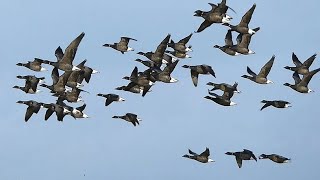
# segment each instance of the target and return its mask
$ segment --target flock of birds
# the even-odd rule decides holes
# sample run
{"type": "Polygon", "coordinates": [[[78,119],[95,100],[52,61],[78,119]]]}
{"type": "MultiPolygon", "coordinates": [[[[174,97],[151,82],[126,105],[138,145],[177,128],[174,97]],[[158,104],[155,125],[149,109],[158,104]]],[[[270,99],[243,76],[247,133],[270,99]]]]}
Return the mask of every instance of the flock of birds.
{"type": "MultiPolygon", "coordinates": [[[[44,84],[44,77],[37,77],[33,75],[21,76],[17,76],[17,78],[26,80],[23,87],[15,86],[13,87],[30,94],[35,94],[40,91],[38,85],[49,89],[53,96],[58,97],[55,103],[47,103],[37,102],[33,100],[25,101],[17,101],[17,103],[28,105],[25,116],[26,123],[34,113],[38,113],[41,108],[46,108],[45,120],[48,120],[51,115],[55,112],[58,121],[63,121],[64,116],[69,115],[75,118],[89,118],[84,112],[86,104],[76,108],[68,105],[64,102],[74,103],[82,101],[80,94],[82,90],[84,79],[88,84],[92,75],[99,72],[85,65],[86,60],[75,66],[73,63],[79,45],[85,34],[82,33],[74,39],[64,51],[59,47],[55,50],[56,61],[47,60],[36,58],[32,61],[16,64],[38,72],[47,70],[41,65],[45,64],[53,66],[51,75],[52,79],[52,85],[44,84]],[[64,73],[59,76],[59,71],[64,73]]],[[[178,82],[171,75],[181,58],[182,59],[191,57],[188,53],[192,51],[192,47],[187,45],[193,34],[193,33],[177,42],[173,41],[169,33],[160,43],[155,51],[143,52],[137,52],[149,60],[135,59],[148,68],[143,71],[139,71],[135,66],[130,75],[122,78],[129,81],[129,83],[115,89],[133,93],[145,95],[150,92],[152,87],[156,82],[171,83],[178,82]]],[[[226,5],[226,0],[222,0],[221,3],[215,4],[209,3],[212,10],[208,11],[196,10],[194,16],[204,19],[203,22],[195,33],[199,33],[213,24],[220,24],[229,28],[225,37],[225,45],[221,46],[217,45],[213,46],[230,56],[246,55],[256,53],[248,48],[252,37],[260,30],[260,27],[254,28],[249,27],[250,20],[256,7],[256,3],[244,14],[238,25],[230,25],[232,18],[226,14],[228,9],[235,11],[226,5]],[[236,44],[233,43],[232,34],[233,31],[237,32],[236,44]]],[[[320,68],[311,71],[309,69],[316,57],[316,53],[302,63],[293,52],[292,59],[295,66],[291,67],[287,66],[284,68],[294,72],[292,76],[295,82],[294,84],[285,83],[285,85],[300,93],[309,93],[313,91],[308,88],[308,84],[313,76],[320,71],[320,68]]],[[[213,87],[204,98],[211,100],[220,105],[225,106],[237,105],[231,99],[235,93],[240,93],[237,88],[238,83],[233,84],[207,82],[208,85],[213,87]],[[215,94],[216,90],[223,91],[222,95],[215,94]]],[[[256,73],[247,66],[248,75],[241,76],[259,84],[268,84],[273,82],[267,78],[276,57],[273,55],[269,61],[256,73]]],[[[192,82],[196,88],[198,83],[199,74],[206,75],[216,76],[214,70],[210,65],[202,64],[198,65],[182,65],[183,68],[190,69],[192,82]]],[[[128,37],[122,37],[119,42],[111,44],[104,44],[103,46],[115,49],[123,54],[130,51],[134,51],[134,49],[128,46],[129,42],[138,40],[128,37]]],[[[225,154],[235,156],[237,164],[241,169],[243,160],[257,159],[253,152],[245,148],[243,151],[235,152],[228,152],[225,154]]],[[[210,152],[208,147],[201,155],[189,150],[189,154],[183,155],[183,157],[195,160],[203,163],[214,162],[209,158],[210,152]]],[[[282,100],[262,100],[263,105],[261,109],[271,106],[278,108],[286,108],[291,106],[290,102],[282,100]]],[[[120,118],[131,123],[135,126],[140,124],[141,119],[135,113],[127,113],[124,115],[116,115],[111,118],[120,118]]],[[[261,154],[258,159],[269,159],[277,163],[286,163],[291,159],[275,154],[261,154]]],[[[100,93],[96,95],[106,99],[105,106],[109,106],[113,102],[125,101],[125,99],[116,94],[104,94],[100,93]]]]}

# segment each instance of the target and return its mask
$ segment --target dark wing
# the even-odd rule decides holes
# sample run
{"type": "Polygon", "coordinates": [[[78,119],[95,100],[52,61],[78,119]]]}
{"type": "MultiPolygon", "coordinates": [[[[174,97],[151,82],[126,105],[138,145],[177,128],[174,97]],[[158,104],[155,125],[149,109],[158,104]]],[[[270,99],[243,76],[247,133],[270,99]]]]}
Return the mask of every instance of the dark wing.
{"type": "Polygon", "coordinates": [[[195,87],[196,85],[197,87],[198,81],[198,77],[199,73],[193,70],[191,70],[191,75],[192,81],[195,87]]]}
{"type": "Polygon", "coordinates": [[[185,44],[183,45],[187,44],[191,37],[192,37],[193,33],[190,34],[190,35],[180,40],[178,43],[185,44]]]}
{"type": "Polygon", "coordinates": [[[229,29],[225,37],[225,45],[229,46],[233,46],[232,33],[231,29],[230,31],[229,29]]]}
{"type": "Polygon", "coordinates": [[[81,112],[85,109],[86,105],[87,104],[83,104],[82,106],[75,108],[81,112]]]}
{"type": "Polygon", "coordinates": [[[271,103],[267,102],[268,103],[265,103],[263,107],[260,109],[261,111],[265,108],[271,106],[271,103]]]}
{"type": "Polygon", "coordinates": [[[317,69],[316,69],[303,76],[303,77],[300,83],[298,83],[300,84],[298,85],[307,86],[311,79],[316,73],[320,71],[320,68],[319,68],[317,69]]]}
{"type": "Polygon", "coordinates": [[[241,42],[237,45],[240,47],[247,48],[248,49],[251,39],[251,36],[253,35],[247,34],[243,34],[241,37],[241,42]]]}
{"type": "Polygon", "coordinates": [[[242,159],[238,156],[236,156],[236,161],[238,165],[239,168],[243,167],[242,166],[242,159]]]}
{"type": "Polygon", "coordinates": [[[200,26],[196,32],[198,33],[203,31],[205,29],[213,24],[212,22],[205,20],[200,26]]]}
{"type": "Polygon", "coordinates": [[[263,77],[267,77],[267,76],[269,73],[273,65],[275,57],[275,55],[273,55],[271,59],[262,67],[258,75],[258,76],[263,77]]]}
{"type": "Polygon", "coordinates": [[[244,27],[248,27],[248,25],[250,22],[251,18],[256,6],[256,4],[254,4],[245,14],[242,18],[239,24],[239,26],[244,27]]]}
{"type": "Polygon", "coordinates": [[[296,57],[295,53],[292,53],[292,58],[293,62],[296,66],[297,67],[302,66],[302,64],[299,60],[297,56],[296,57]]]}
{"type": "Polygon", "coordinates": [[[151,87],[150,85],[146,85],[148,86],[144,86],[143,89],[142,97],[144,97],[151,87]]]}
{"type": "Polygon", "coordinates": [[[215,73],[211,66],[206,65],[202,65],[201,67],[204,71],[205,73],[206,71],[209,72],[212,76],[216,77],[215,74],[215,73]]]}
{"type": "Polygon", "coordinates": [[[59,75],[58,68],[54,67],[56,68],[53,68],[51,75],[51,77],[54,85],[55,84],[57,83],[59,79],[59,75]]]}
{"type": "Polygon", "coordinates": [[[299,84],[301,81],[299,74],[296,72],[294,72],[292,76],[295,81],[295,84],[299,84]]]}
{"type": "Polygon", "coordinates": [[[54,111],[49,108],[48,108],[45,114],[45,120],[48,120],[51,115],[52,115],[54,111]]]}
{"type": "Polygon", "coordinates": [[[167,47],[167,45],[170,39],[171,35],[169,33],[164,40],[163,38],[163,40],[158,46],[154,54],[157,56],[163,56],[164,53],[167,47]]]}
{"type": "Polygon", "coordinates": [[[64,56],[63,57],[60,61],[61,63],[72,64],[73,61],[75,57],[77,50],[78,47],[81,41],[85,34],[86,33],[81,33],[77,38],[73,40],[65,50],[64,56]]]}
{"type": "Polygon", "coordinates": [[[62,59],[64,55],[63,51],[60,46],[55,50],[55,55],[57,59],[58,62],[62,59]]]}
{"type": "Polygon", "coordinates": [[[317,54],[315,54],[313,55],[306,60],[303,64],[305,67],[309,68],[315,59],[317,54]]]}
{"type": "Polygon", "coordinates": [[[105,102],[105,106],[106,106],[110,105],[113,101],[111,97],[108,97],[105,102]]]}
{"type": "Polygon", "coordinates": [[[210,156],[210,152],[209,148],[205,148],[207,149],[199,155],[205,157],[206,157],[210,156]]]}
{"type": "Polygon", "coordinates": [[[250,75],[255,76],[256,76],[256,72],[255,74],[247,65],[247,71],[250,75]]]}
{"type": "Polygon", "coordinates": [[[189,154],[197,156],[198,154],[189,149],[188,148],[189,154]]]}
{"type": "Polygon", "coordinates": [[[33,113],[33,107],[31,106],[29,106],[26,111],[25,118],[25,122],[27,122],[29,120],[33,113]]]}
{"type": "Polygon", "coordinates": [[[176,60],[176,61],[170,64],[169,64],[164,68],[163,73],[169,74],[170,75],[175,68],[176,66],[179,61],[180,60],[176,60]]]}

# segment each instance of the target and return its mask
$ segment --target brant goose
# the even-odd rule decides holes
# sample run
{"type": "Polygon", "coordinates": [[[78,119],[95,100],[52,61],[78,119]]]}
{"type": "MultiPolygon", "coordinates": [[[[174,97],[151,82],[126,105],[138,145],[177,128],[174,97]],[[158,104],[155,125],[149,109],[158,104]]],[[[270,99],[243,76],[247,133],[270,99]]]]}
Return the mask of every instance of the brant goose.
{"type": "Polygon", "coordinates": [[[245,149],[241,152],[227,152],[224,154],[229,155],[234,155],[239,168],[243,167],[242,166],[242,161],[245,160],[253,160],[257,161],[257,159],[253,153],[252,151],[245,149]]]}
{"type": "Polygon", "coordinates": [[[152,61],[154,61],[156,64],[161,65],[163,61],[164,55],[166,49],[171,36],[169,33],[162,41],[158,46],[155,52],[154,53],[152,52],[143,53],[145,52],[139,52],[136,54],[142,55],[146,57],[152,61]]]}
{"type": "Polygon", "coordinates": [[[17,103],[22,104],[24,104],[28,106],[27,110],[26,111],[25,118],[25,122],[27,122],[29,120],[33,113],[36,113],[36,115],[39,111],[42,105],[42,103],[39,103],[35,101],[31,100],[27,101],[17,101],[17,103]]]}
{"type": "Polygon", "coordinates": [[[28,94],[36,94],[42,91],[38,89],[35,90],[35,91],[32,89],[30,84],[26,84],[26,85],[22,87],[20,86],[13,86],[13,88],[22,90],[23,91],[28,94]]]}
{"type": "Polygon", "coordinates": [[[19,66],[23,66],[29,68],[31,70],[39,72],[40,71],[47,71],[46,69],[42,67],[42,63],[44,63],[44,60],[38,58],[34,58],[34,61],[29,61],[26,63],[18,63],[15,65],[19,66]]]}
{"type": "Polygon", "coordinates": [[[84,86],[80,83],[82,82],[80,78],[81,74],[83,77],[84,71],[82,69],[84,68],[84,64],[85,64],[87,60],[85,60],[83,61],[79,64],[78,63],[77,67],[82,70],[78,71],[72,71],[72,72],[68,78],[66,85],[71,88],[80,88],[84,86]]]}
{"type": "Polygon", "coordinates": [[[272,81],[267,79],[267,77],[272,67],[274,62],[275,56],[273,55],[271,59],[262,67],[259,73],[259,74],[254,73],[248,66],[247,68],[247,72],[252,76],[244,75],[240,77],[246,78],[254,82],[261,84],[266,84],[273,83],[272,81]]]}
{"type": "Polygon", "coordinates": [[[186,65],[181,66],[184,68],[189,68],[191,71],[191,75],[192,81],[195,87],[197,87],[198,81],[198,75],[201,74],[210,74],[216,78],[215,73],[212,68],[212,67],[208,65],[203,64],[201,65],[192,66],[186,65]]]}
{"type": "Polygon", "coordinates": [[[192,51],[192,46],[190,46],[186,47],[186,45],[190,39],[193,34],[192,32],[191,34],[186,37],[182,39],[176,43],[171,39],[170,43],[168,43],[168,47],[170,47],[174,49],[175,51],[179,51],[185,53],[191,51],[192,51]]]}
{"type": "Polygon", "coordinates": [[[265,105],[259,110],[262,110],[267,107],[272,106],[278,108],[286,108],[291,107],[291,104],[289,102],[281,100],[274,100],[272,101],[262,100],[261,103],[265,103],[265,105]]]}
{"type": "Polygon", "coordinates": [[[59,101],[60,100],[62,101],[66,100],[71,103],[82,102],[83,102],[82,97],[81,99],[80,93],[83,91],[88,93],[88,92],[81,89],[76,88],[72,88],[71,91],[67,91],[59,93],[52,94],[54,95],[52,96],[57,96],[59,101]]]}
{"type": "Polygon", "coordinates": [[[231,99],[234,94],[234,91],[225,91],[222,96],[220,96],[212,92],[207,92],[212,96],[205,96],[204,98],[214,101],[214,102],[223,106],[231,106],[236,105],[236,103],[231,101],[230,99],[231,99]]]}
{"type": "Polygon", "coordinates": [[[231,49],[235,51],[244,55],[255,54],[255,52],[250,49],[249,48],[249,43],[250,45],[252,35],[248,34],[239,34],[237,37],[237,45],[235,45],[231,46],[231,49]]]}
{"type": "Polygon", "coordinates": [[[233,45],[232,35],[232,31],[230,30],[229,29],[225,37],[225,44],[224,46],[214,45],[214,48],[218,48],[219,49],[225,53],[232,56],[237,56],[241,54],[239,53],[233,49],[231,48],[235,45],[233,45]]]}
{"type": "Polygon", "coordinates": [[[24,79],[26,80],[25,82],[25,86],[23,87],[15,86],[12,88],[16,88],[21,90],[25,92],[26,93],[33,94],[37,94],[35,93],[41,92],[37,87],[38,83],[44,83],[44,80],[42,80],[46,78],[42,77],[38,78],[37,77],[29,75],[25,76],[18,76],[16,77],[20,79],[24,79]]]}
{"type": "Polygon", "coordinates": [[[190,159],[192,159],[202,163],[206,163],[213,162],[215,161],[209,158],[210,154],[210,152],[209,148],[206,148],[206,150],[200,154],[200,155],[190,150],[190,149],[188,150],[190,155],[186,154],[181,157],[184,157],[190,159]]]}
{"type": "Polygon", "coordinates": [[[167,64],[167,66],[162,70],[164,71],[158,72],[152,72],[152,76],[157,80],[155,81],[160,81],[166,83],[174,83],[178,81],[178,80],[172,77],[171,76],[172,71],[174,70],[176,66],[179,61],[180,60],[176,60],[175,62],[167,64]]]}
{"type": "Polygon", "coordinates": [[[259,159],[269,159],[274,162],[279,163],[288,163],[291,159],[275,154],[265,155],[267,154],[261,154],[259,157],[259,159]]]}
{"type": "Polygon", "coordinates": [[[53,80],[53,84],[52,85],[42,84],[39,86],[45,87],[51,90],[52,93],[56,93],[60,94],[64,92],[65,90],[65,86],[69,77],[72,72],[73,71],[68,71],[64,73],[64,74],[59,77],[58,69],[55,67],[52,71],[52,75],[51,75],[53,80]]]}
{"type": "Polygon", "coordinates": [[[212,86],[214,87],[209,91],[219,90],[218,89],[223,91],[225,92],[229,92],[233,91],[234,93],[238,93],[242,92],[237,90],[238,83],[236,82],[232,85],[224,83],[216,84],[218,83],[208,82],[207,85],[212,86]]]}
{"type": "Polygon", "coordinates": [[[86,106],[86,104],[83,104],[83,105],[76,108],[74,108],[65,104],[64,102],[58,99],[57,102],[58,105],[60,105],[65,108],[69,110],[71,112],[69,113],[74,119],[81,118],[89,118],[89,116],[83,112],[86,106]]]}
{"type": "Polygon", "coordinates": [[[217,5],[210,3],[208,4],[212,6],[212,8],[210,11],[206,12],[199,10],[195,11],[194,17],[195,16],[204,18],[205,20],[200,26],[196,32],[197,33],[201,32],[205,29],[210,26],[214,23],[230,23],[230,21],[232,18],[226,14],[226,12],[228,8],[228,6],[226,6],[226,0],[222,0],[222,2],[217,5]]]}
{"type": "Polygon", "coordinates": [[[111,118],[119,118],[125,120],[125,121],[130,122],[135,126],[138,124],[139,126],[139,121],[143,121],[139,118],[138,118],[136,114],[130,113],[126,113],[125,115],[121,116],[114,116],[111,118]]]}
{"type": "MultiPolygon", "coordinates": [[[[143,94],[144,86],[142,86],[138,85],[133,82],[131,82],[126,86],[122,86],[115,88],[117,90],[121,90],[130,92],[138,94],[143,94]]],[[[149,93],[152,90],[148,90],[149,93]]]]}
{"type": "Polygon", "coordinates": [[[292,53],[292,58],[293,62],[295,65],[295,67],[292,67],[286,66],[283,68],[293,71],[298,72],[298,74],[305,75],[308,73],[309,73],[309,68],[315,59],[317,54],[315,54],[310,57],[303,63],[302,64],[294,53],[292,53]]]}
{"type": "Polygon", "coordinates": [[[100,93],[96,95],[99,96],[106,98],[105,105],[106,106],[110,105],[112,102],[118,102],[125,101],[125,99],[116,94],[103,94],[100,93]]]}
{"type": "Polygon", "coordinates": [[[51,115],[55,112],[57,117],[57,120],[62,122],[65,115],[69,114],[70,112],[67,108],[58,104],[53,103],[47,104],[43,103],[42,106],[45,108],[47,108],[47,110],[45,114],[45,120],[47,121],[51,115]]]}
{"type": "Polygon", "coordinates": [[[77,50],[78,47],[85,34],[85,33],[82,32],[79,36],[72,41],[65,50],[65,52],[62,58],[62,59],[57,62],[52,62],[47,60],[43,62],[46,64],[48,64],[58,68],[59,69],[63,71],[80,71],[80,68],[76,67],[77,66],[72,65],[72,63],[75,57],[77,50]]]}
{"type": "Polygon", "coordinates": [[[302,93],[306,93],[315,92],[307,87],[311,79],[316,73],[320,71],[320,68],[314,70],[309,72],[309,73],[304,75],[302,79],[300,79],[298,72],[294,72],[292,77],[295,81],[295,83],[294,85],[287,83],[283,84],[286,86],[290,87],[296,91],[302,93]]]}
{"type": "Polygon", "coordinates": [[[251,18],[256,6],[256,4],[254,4],[245,14],[242,18],[239,24],[235,26],[228,23],[224,23],[223,25],[229,26],[231,31],[235,31],[241,34],[248,34],[252,35],[256,33],[256,32],[260,30],[260,27],[258,27],[254,29],[250,29],[248,26],[248,25],[250,22],[251,18]]]}
{"type": "Polygon", "coordinates": [[[150,69],[141,74],[142,73],[138,74],[138,69],[136,66],[132,72],[130,77],[124,77],[123,79],[129,80],[134,83],[129,83],[127,87],[127,89],[130,89],[136,85],[142,86],[144,87],[143,90],[142,96],[144,97],[154,83],[154,82],[150,80],[150,74],[152,70],[150,69]]]}
{"type": "Polygon", "coordinates": [[[128,37],[121,37],[121,38],[120,42],[112,44],[105,44],[102,46],[106,47],[110,47],[116,50],[121,52],[123,54],[125,53],[123,52],[134,51],[134,49],[130,47],[128,47],[128,44],[130,40],[136,41],[138,40],[128,37]]]}

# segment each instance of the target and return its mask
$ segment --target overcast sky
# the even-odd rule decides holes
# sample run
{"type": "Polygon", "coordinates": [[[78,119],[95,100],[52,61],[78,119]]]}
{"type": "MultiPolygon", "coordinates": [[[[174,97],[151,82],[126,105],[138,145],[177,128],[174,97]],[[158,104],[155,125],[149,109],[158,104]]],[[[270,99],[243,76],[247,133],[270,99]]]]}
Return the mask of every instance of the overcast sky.
{"type": "MultiPolygon", "coordinates": [[[[146,67],[133,60],[144,57],[135,54],[140,51],[153,51],[169,32],[173,40],[178,41],[196,30],[203,20],[192,15],[196,9],[209,10],[208,2],[216,3],[221,1],[189,0],[173,0],[107,1],[103,0],[75,1],[10,0],[2,3],[0,8],[1,26],[0,35],[1,83],[0,157],[0,179],[20,180],[93,179],[139,179],[144,180],[183,179],[187,180],[198,179],[288,179],[295,180],[320,178],[318,166],[320,147],[318,138],[320,134],[319,110],[320,92],[319,75],[315,75],[308,86],[316,92],[309,94],[302,94],[282,85],[286,82],[293,83],[292,72],[283,68],[287,65],[293,66],[291,55],[294,51],[302,62],[315,53],[319,53],[319,37],[320,27],[317,19],[320,2],[316,0],[294,1],[230,0],[226,2],[238,13],[228,12],[233,18],[231,24],[237,24],[245,12],[256,2],[257,5],[249,26],[262,28],[252,39],[249,47],[257,53],[249,56],[231,57],[214,48],[215,44],[223,45],[227,27],[217,24],[193,36],[189,42],[193,46],[192,58],[181,60],[172,75],[180,81],[174,84],[166,84],[158,82],[144,98],[139,95],[113,89],[128,82],[121,77],[129,75],[134,67],[144,70],[146,67]],[[26,123],[24,121],[26,106],[15,102],[19,100],[34,100],[49,103],[55,101],[47,89],[41,87],[42,93],[35,95],[30,95],[11,87],[15,85],[25,85],[22,80],[16,79],[16,75],[33,75],[46,77],[46,81],[50,84],[51,66],[45,66],[49,72],[34,72],[26,68],[15,66],[19,62],[26,62],[36,57],[55,60],[54,51],[60,45],[64,50],[72,40],[82,32],[86,33],[79,47],[74,63],[87,59],[87,65],[101,72],[92,76],[91,82],[83,87],[91,94],[81,93],[87,105],[85,112],[92,118],[76,120],[69,116],[65,117],[63,122],[58,122],[54,116],[45,122],[43,109],[26,123]],[[203,98],[207,93],[209,81],[232,84],[237,81],[242,94],[237,94],[232,98],[238,105],[231,107],[223,107],[203,98]],[[225,155],[226,151],[240,151],[244,148],[251,149],[257,157],[262,153],[276,153],[292,159],[290,164],[276,164],[269,160],[245,161],[242,168],[238,168],[234,157],[225,155]],[[256,72],[275,54],[276,58],[268,78],[275,84],[259,85],[241,77],[246,71],[246,65],[256,72]],[[189,70],[180,67],[185,64],[191,65],[206,64],[213,66],[217,78],[200,74],[198,87],[193,86],[189,70]],[[123,54],[110,48],[101,47],[104,43],[118,42],[121,36],[129,36],[139,41],[129,43],[136,51],[123,54]],[[205,164],[182,158],[189,148],[200,154],[206,147],[210,147],[211,157],[217,162],[205,164]],[[270,107],[260,111],[262,99],[271,100],[285,100],[291,102],[293,107],[286,109],[278,109],[270,107]],[[122,115],[128,112],[136,113],[143,120],[139,126],[135,127],[131,124],[111,117],[115,115],[122,115]],[[95,96],[99,93],[117,93],[127,100],[105,107],[103,98],[95,96]]],[[[318,57],[310,68],[315,69],[320,67],[318,57]]],[[[83,103],[70,104],[76,108],[83,103]]]]}

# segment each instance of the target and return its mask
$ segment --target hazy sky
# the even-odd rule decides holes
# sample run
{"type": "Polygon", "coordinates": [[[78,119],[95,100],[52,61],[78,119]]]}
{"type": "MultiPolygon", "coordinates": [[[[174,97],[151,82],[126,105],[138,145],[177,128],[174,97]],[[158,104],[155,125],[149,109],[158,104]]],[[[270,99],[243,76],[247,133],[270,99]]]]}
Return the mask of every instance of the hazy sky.
{"type": "MultiPolygon", "coordinates": [[[[166,84],[158,82],[144,98],[136,94],[114,90],[114,88],[128,83],[122,77],[130,74],[134,66],[144,71],[145,67],[133,59],[144,58],[135,53],[139,51],[153,51],[164,37],[169,33],[176,42],[197,29],[203,20],[192,15],[196,9],[209,10],[208,2],[216,3],[221,1],[189,0],[173,0],[107,1],[103,0],[75,1],[10,0],[2,3],[0,9],[1,25],[0,48],[0,58],[2,63],[0,96],[2,101],[1,105],[0,136],[0,179],[46,180],[67,179],[139,179],[144,180],[183,179],[187,180],[198,179],[288,179],[295,180],[320,178],[318,164],[320,147],[318,138],[320,134],[319,109],[320,94],[319,75],[315,75],[308,86],[316,92],[309,94],[302,94],[282,85],[286,82],[293,83],[292,72],[282,68],[287,65],[293,66],[291,55],[294,51],[302,62],[313,54],[319,52],[319,37],[320,27],[317,19],[320,2],[316,0],[294,1],[230,0],[226,2],[238,13],[228,12],[233,17],[232,24],[237,24],[245,12],[256,2],[257,5],[249,27],[261,26],[261,30],[252,38],[250,47],[257,54],[248,56],[231,57],[214,48],[215,44],[223,45],[227,26],[213,25],[199,34],[194,34],[189,43],[193,46],[192,58],[181,60],[172,75],[180,81],[175,84],[166,84]],[[58,122],[53,115],[48,121],[44,121],[45,109],[32,116],[28,123],[24,122],[26,106],[15,103],[19,100],[35,100],[48,103],[55,101],[47,89],[40,87],[43,92],[37,95],[29,95],[11,87],[15,85],[24,85],[23,81],[15,78],[16,75],[28,75],[45,76],[47,82],[51,83],[50,75],[52,67],[45,66],[50,71],[39,73],[14,65],[19,62],[25,62],[34,58],[55,59],[54,52],[59,45],[64,49],[81,31],[86,33],[79,47],[74,63],[78,64],[84,59],[88,60],[87,65],[102,72],[92,76],[91,82],[83,87],[91,94],[81,93],[87,105],[85,112],[92,118],[76,120],[69,116],[65,117],[63,122],[58,122]],[[207,81],[231,83],[238,82],[242,94],[236,94],[232,99],[239,104],[232,107],[223,107],[203,98],[207,94],[207,81]],[[289,164],[276,164],[269,160],[245,161],[242,168],[238,168],[234,157],[225,155],[226,151],[240,151],[244,148],[250,149],[258,156],[262,153],[276,153],[293,159],[289,164]],[[259,85],[241,77],[246,71],[246,65],[256,72],[275,54],[276,58],[269,77],[275,84],[259,85]],[[212,66],[216,73],[216,77],[200,75],[198,87],[193,86],[189,70],[180,67],[185,64],[192,65],[207,64],[212,66]],[[105,43],[118,42],[121,36],[127,36],[139,40],[129,44],[137,51],[124,54],[101,46],[105,43]],[[202,164],[182,157],[189,148],[198,153],[202,152],[206,147],[210,148],[211,156],[216,162],[208,164],[202,164]],[[271,100],[280,99],[290,101],[294,107],[287,109],[276,109],[272,107],[260,111],[262,99],[271,100]],[[136,113],[143,120],[140,126],[135,127],[131,124],[111,117],[115,115],[122,115],[128,112],[136,113]],[[127,100],[122,103],[114,103],[107,107],[104,106],[104,99],[95,95],[99,93],[117,93],[127,100]]],[[[320,65],[318,57],[310,69],[317,69],[320,65]]],[[[83,104],[79,103],[71,105],[77,107],[83,104]]]]}

